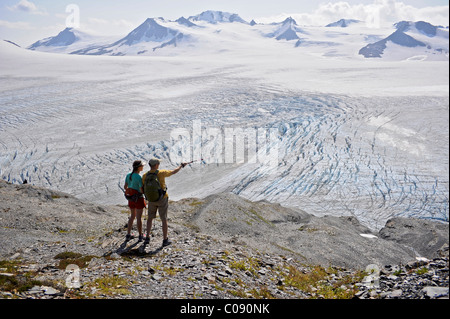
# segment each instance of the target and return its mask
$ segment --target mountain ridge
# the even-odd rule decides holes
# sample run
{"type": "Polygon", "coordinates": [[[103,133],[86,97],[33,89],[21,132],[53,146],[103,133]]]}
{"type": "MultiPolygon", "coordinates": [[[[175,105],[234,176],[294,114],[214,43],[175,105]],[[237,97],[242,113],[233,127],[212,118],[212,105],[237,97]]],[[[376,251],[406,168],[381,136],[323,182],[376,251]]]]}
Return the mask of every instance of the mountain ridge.
{"type": "Polygon", "coordinates": [[[345,28],[352,24],[357,23],[361,23],[361,21],[360,20],[352,19],[341,19],[337,21],[326,25],[325,27],[338,27],[345,28]]]}
{"type": "MultiPolygon", "coordinates": [[[[403,47],[411,48],[421,47],[440,52],[446,49],[439,46],[435,47],[427,39],[434,38],[437,34],[439,28],[423,21],[414,22],[408,21],[402,21],[393,25],[397,30],[387,37],[379,41],[367,45],[360,50],[359,54],[367,58],[381,58],[385,51],[389,42],[396,44],[403,47]],[[416,39],[418,33],[422,34],[426,36],[422,41],[416,39]]],[[[443,34],[443,38],[448,37],[448,32],[447,35],[443,34]]],[[[447,48],[447,55],[448,53],[448,46],[447,48]]]]}
{"type": "Polygon", "coordinates": [[[194,16],[191,16],[187,19],[190,21],[204,21],[215,24],[219,22],[226,22],[230,23],[237,22],[248,24],[245,20],[241,18],[238,14],[234,13],[225,12],[221,11],[208,10],[194,16]]]}
{"type": "Polygon", "coordinates": [[[283,22],[267,24],[258,24],[253,20],[249,23],[242,19],[238,14],[219,11],[208,10],[188,18],[181,17],[173,21],[162,18],[148,18],[141,24],[124,37],[109,43],[96,43],[95,38],[82,33],[78,30],[67,28],[54,37],[49,37],[35,42],[27,49],[51,52],[84,55],[150,55],[156,53],[170,55],[193,53],[202,55],[205,47],[210,48],[217,47],[218,52],[231,50],[236,46],[232,43],[238,38],[233,37],[237,29],[241,28],[246,39],[238,44],[251,47],[253,41],[260,42],[259,36],[268,39],[283,40],[287,42],[294,41],[293,47],[303,51],[306,47],[300,44],[307,43],[307,48],[316,47],[325,56],[329,55],[328,51],[334,55],[335,47],[353,46],[354,39],[358,33],[367,32],[365,37],[359,36],[361,47],[350,58],[361,56],[365,58],[380,58],[392,56],[396,57],[396,51],[402,51],[402,59],[412,58],[417,55],[426,56],[431,59],[448,60],[448,31],[424,21],[401,21],[393,25],[394,32],[387,36],[370,34],[371,29],[358,30],[365,27],[360,21],[352,19],[342,19],[322,27],[299,27],[298,23],[291,17],[286,18],[283,22]],[[335,33],[338,27],[347,31],[357,29],[349,33],[335,33]],[[338,42],[328,40],[337,36],[343,39],[338,42]],[[370,39],[377,37],[382,39],[371,43],[370,39]],[[231,33],[223,34],[222,29],[229,29],[231,33]],[[397,44],[399,48],[391,48],[390,43],[397,44]],[[180,50],[180,44],[184,44],[184,50],[180,50]],[[82,42],[87,38],[85,46],[82,42]],[[419,52],[418,47],[422,48],[419,52]]]}

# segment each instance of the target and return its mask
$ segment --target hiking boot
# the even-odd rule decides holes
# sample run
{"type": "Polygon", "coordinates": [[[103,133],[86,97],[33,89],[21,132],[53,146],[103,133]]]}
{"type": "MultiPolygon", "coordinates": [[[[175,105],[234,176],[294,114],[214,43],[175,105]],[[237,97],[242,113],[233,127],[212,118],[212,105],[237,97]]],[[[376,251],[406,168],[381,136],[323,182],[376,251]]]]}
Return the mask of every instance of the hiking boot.
{"type": "Polygon", "coordinates": [[[138,243],[139,242],[143,241],[143,235],[139,235],[138,239],[138,243]]]}
{"type": "Polygon", "coordinates": [[[148,238],[147,236],[144,241],[144,245],[145,245],[149,244],[150,240],[149,236],[148,238]]]}
{"type": "Polygon", "coordinates": [[[163,242],[163,247],[167,246],[173,243],[167,238],[168,239],[164,239],[163,242]]]}
{"type": "Polygon", "coordinates": [[[126,237],[126,241],[128,241],[135,238],[133,235],[129,234],[127,234],[126,237]]]}

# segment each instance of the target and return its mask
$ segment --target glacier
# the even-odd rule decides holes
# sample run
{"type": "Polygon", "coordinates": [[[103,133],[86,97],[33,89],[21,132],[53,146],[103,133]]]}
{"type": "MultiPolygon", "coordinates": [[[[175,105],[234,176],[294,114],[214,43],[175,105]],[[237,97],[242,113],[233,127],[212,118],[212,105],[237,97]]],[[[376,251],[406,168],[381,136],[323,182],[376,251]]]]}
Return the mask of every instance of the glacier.
{"type": "MultiPolygon", "coordinates": [[[[379,230],[392,216],[407,216],[448,221],[449,168],[448,164],[449,128],[448,61],[391,60],[367,60],[354,53],[360,41],[347,49],[339,45],[340,54],[317,54],[318,47],[305,45],[300,52],[291,42],[263,36],[256,39],[250,25],[242,32],[242,23],[215,23],[214,27],[227,37],[208,45],[187,54],[187,49],[164,56],[87,56],[49,53],[26,50],[1,40],[0,49],[0,177],[14,183],[21,183],[26,179],[29,183],[67,192],[80,198],[103,204],[127,204],[120,189],[134,159],[147,160],[154,156],[163,158],[163,168],[175,168],[179,163],[169,156],[173,144],[170,133],[178,129],[192,131],[195,121],[201,121],[200,143],[207,150],[213,150],[217,141],[209,133],[224,131],[228,128],[276,129],[276,141],[268,146],[277,150],[277,165],[266,165],[249,161],[237,162],[193,163],[168,181],[170,198],[175,200],[187,197],[203,197],[220,192],[231,192],[253,200],[266,200],[297,208],[316,215],[356,216],[365,226],[379,230]]],[[[328,31],[320,40],[341,38],[337,31],[328,31]]],[[[261,26],[264,35],[274,27],[261,26]]],[[[309,28],[311,36],[319,34],[309,28]]],[[[205,32],[206,27],[195,32],[205,32]]]]}

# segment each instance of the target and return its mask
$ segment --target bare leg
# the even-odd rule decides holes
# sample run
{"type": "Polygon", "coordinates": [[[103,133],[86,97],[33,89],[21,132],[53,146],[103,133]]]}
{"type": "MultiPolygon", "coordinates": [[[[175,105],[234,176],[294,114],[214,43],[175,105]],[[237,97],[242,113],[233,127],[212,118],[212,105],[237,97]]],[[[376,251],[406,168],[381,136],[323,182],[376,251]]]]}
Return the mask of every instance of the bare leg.
{"type": "Polygon", "coordinates": [[[131,216],[129,218],[127,232],[128,235],[132,233],[131,232],[134,220],[136,216],[136,210],[137,209],[133,208],[131,210],[130,208],[131,214],[131,216]]]}
{"type": "Polygon", "coordinates": [[[151,229],[152,227],[152,223],[153,219],[152,218],[148,218],[147,222],[146,237],[149,238],[150,236],[151,229]]]}
{"type": "Polygon", "coordinates": [[[140,235],[142,235],[142,219],[143,209],[136,209],[137,226],[139,234],[140,235]]]}
{"type": "Polygon", "coordinates": [[[162,224],[163,238],[164,240],[168,238],[168,224],[167,220],[162,220],[162,224]]]}

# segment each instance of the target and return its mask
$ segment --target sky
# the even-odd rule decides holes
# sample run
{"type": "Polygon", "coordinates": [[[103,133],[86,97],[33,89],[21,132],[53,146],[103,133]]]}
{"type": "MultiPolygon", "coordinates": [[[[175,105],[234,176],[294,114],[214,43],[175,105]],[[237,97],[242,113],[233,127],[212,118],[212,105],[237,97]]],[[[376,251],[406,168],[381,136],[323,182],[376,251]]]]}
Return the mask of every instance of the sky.
{"type": "Polygon", "coordinates": [[[259,23],[280,22],[290,15],[301,25],[325,25],[343,18],[360,20],[370,22],[373,27],[389,24],[404,20],[416,21],[423,20],[438,25],[449,26],[449,0],[321,0],[317,1],[307,0],[127,0],[0,0],[0,39],[10,40],[22,46],[28,46],[40,39],[55,35],[67,27],[75,27],[89,33],[108,36],[117,35],[126,35],[148,18],[157,17],[162,17],[168,20],[175,20],[182,16],[187,18],[207,10],[215,10],[236,13],[249,22],[253,19],[259,23]]]}

